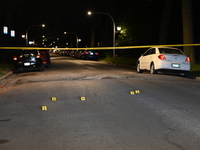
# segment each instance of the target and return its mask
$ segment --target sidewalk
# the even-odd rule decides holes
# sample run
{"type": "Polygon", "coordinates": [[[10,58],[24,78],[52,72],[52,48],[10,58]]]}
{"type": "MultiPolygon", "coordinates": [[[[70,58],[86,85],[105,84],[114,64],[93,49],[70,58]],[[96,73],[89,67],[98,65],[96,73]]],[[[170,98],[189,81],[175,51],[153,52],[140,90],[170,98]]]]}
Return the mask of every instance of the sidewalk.
{"type": "Polygon", "coordinates": [[[5,79],[14,73],[11,71],[9,72],[3,76],[1,77],[0,78],[0,83],[5,79]]]}

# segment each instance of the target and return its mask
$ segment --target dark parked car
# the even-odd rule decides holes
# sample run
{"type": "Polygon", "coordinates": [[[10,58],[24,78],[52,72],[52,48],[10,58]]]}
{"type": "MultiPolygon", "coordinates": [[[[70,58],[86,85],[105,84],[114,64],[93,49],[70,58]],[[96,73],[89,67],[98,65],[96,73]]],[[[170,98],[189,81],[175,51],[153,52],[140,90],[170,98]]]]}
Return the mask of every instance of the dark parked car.
{"type": "Polygon", "coordinates": [[[82,59],[87,59],[94,60],[98,60],[98,55],[100,54],[96,51],[89,50],[85,50],[83,51],[82,51],[78,54],[80,54],[79,58],[82,59]]]}
{"type": "Polygon", "coordinates": [[[79,50],[75,51],[75,58],[77,59],[81,59],[82,51],[77,51],[79,50]]]}
{"type": "Polygon", "coordinates": [[[39,51],[41,55],[41,57],[43,61],[44,66],[47,67],[51,67],[51,62],[50,57],[49,50],[39,50],[39,51]]]}
{"type": "Polygon", "coordinates": [[[44,50],[38,51],[40,50],[17,50],[13,58],[14,62],[14,73],[18,73],[20,71],[36,69],[40,71],[42,71],[46,68],[44,67],[49,67],[51,65],[49,53],[48,51],[44,50]]]}

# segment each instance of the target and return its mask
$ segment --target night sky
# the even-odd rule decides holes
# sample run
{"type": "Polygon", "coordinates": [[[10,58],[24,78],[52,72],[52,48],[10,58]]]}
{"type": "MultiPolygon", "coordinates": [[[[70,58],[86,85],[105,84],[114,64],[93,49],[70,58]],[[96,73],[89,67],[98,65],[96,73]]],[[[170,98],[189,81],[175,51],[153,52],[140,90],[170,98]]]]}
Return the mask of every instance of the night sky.
{"type": "MultiPolygon", "coordinates": [[[[16,36],[20,36],[25,33],[27,28],[32,25],[46,24],[45,30],[38,27],[30,30],[29,33],[30,38],[38,35],[42,33],[48,36],[61,36],[65,32],[73,32],[77,34],[79,38],[81,38],[85,46],[86,45],[90,44],[91,29],[91,25],[94,19],[94,17],[98,18],[100,16],[88,16],[87,13],[88,10],[95,11],[110,13],[113,17],[117,17],[117,11],[120,6],[120,2],[117,2],[113,0],[108,0],[110,1],[104,0],[99,1],[97,0],[38,0],[3,0],[4,5],[1,5],[0,14],[1,12],[1,26],[5,25],[12,29],[16,30],[16,36]]],[[[107,21],[108,29],[113,26],[109,23],[109,18],[107,19],[105,15],[103,21],[107,21]]]]}
{"type": "MultiPolygon", "coordinates": [[[[44,35],[50,37],[62,37],[64,32],[75,32],[82,41],[80,44],[82,47],[91,46],[91,35],[94,34],[96,43],[101,40],[103,46],[112,46],[112,24],[111,19],[106,16],[98,15],[88,16],[87,11],[89,10],[97,12],[104,12],[110,14],[114,19],[117,25],[121,23],[121,21],[126,20],[137,27],[136,31],[139,42],[138,44],[156,44],[158,40],[157,39],[161,16],[164,6],[164,0],[125,0],[121,1],[111,0],[44,0],[1,0],[0,11],[0,25],[3,29],[4,24],[5,25],[16,31],[16,36],[19,40],[22,34],[25,34],[27,28],[32,25],[46,24],[45,30],[38,27],[30,30],[29,37],[33,39],[34,37],[44,35]]],[[[167,41],[170,43],[181,43],[182,41],[181,0],[177,0],[173,2],[172,13],[170,19],[169,31],[171,38],[167,41]]],[[[195,36],[198,37],[199,33],[199,29],[198,17],[199,11],[196,13],[199,8],[199,0],[194,0],[195,3],[194,8],[194,22],[195,36]]],[[[198,42],[198,38],[195,38],[196,42],[198,42]]],[[[15,39],[15,43],[19,42],[15,39]]]]}

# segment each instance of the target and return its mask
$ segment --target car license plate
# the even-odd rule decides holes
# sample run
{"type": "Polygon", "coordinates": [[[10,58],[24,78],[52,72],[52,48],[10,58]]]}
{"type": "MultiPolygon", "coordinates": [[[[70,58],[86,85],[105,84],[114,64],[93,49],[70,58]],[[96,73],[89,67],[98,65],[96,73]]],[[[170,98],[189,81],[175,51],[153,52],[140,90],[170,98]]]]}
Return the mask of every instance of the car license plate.
{"type": "Polygon", "coordinates": [[[24,63],[24,66],[30,66],[30,63],[24,63]]]}
{"type": "Polygon", "coordinates": [[[172,64],[172,67],[175,68],[180,68],[180,64],[172,64]]]}

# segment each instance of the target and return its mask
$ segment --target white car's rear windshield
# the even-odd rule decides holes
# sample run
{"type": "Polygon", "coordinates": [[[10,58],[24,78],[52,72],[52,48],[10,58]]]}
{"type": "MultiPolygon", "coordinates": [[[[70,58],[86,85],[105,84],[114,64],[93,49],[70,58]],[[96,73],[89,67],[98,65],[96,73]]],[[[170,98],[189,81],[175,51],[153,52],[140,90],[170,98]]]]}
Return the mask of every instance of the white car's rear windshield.
{"type": "Polygon", "coordinates": [[[181,50],[177,49],[163,48],[159,48],[159,52],[163,54],[182,54],[183,56],[183,52],[181,50]]]}

